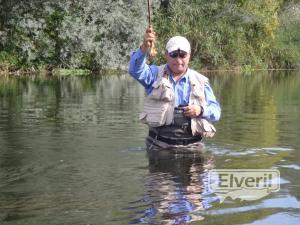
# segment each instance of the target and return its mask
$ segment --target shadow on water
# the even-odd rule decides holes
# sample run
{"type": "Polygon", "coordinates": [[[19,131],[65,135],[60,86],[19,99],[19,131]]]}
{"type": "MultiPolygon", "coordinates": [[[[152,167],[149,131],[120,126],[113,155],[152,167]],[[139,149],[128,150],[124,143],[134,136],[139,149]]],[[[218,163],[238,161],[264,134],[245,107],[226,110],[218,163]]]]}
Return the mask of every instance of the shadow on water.
{"type": "Polygon", "coordinates": [[[130,221],[129,224],[168,224],[172,225],[179,224],[186,224],[190,222],[203,220],[204,218],[201,214],[202,211],[211,207],[211,203],[217,200],[216,198],[211,196],[208,190],[208,172],[214,165],[214,161],[212,155],[204,153],[195,157],[182,157],[174,155],[170,155],[162,157],[155,154],[148,155],[148,166],[149,172],[144,179],[145,192],[143,196],[136,201],[130,203],[129,209],[136,217],[130,221]]]}

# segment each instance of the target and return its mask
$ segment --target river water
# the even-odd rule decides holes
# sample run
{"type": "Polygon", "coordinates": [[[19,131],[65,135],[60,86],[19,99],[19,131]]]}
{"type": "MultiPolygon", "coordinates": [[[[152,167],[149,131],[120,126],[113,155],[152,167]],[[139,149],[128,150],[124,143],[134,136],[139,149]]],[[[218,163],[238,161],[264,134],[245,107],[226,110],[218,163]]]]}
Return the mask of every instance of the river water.
{"type": "Polygon", "coordinates": [[[262,72],[253,74],[235,75],[229,73],[209,75],[210,81],[222,107],[222,119],[216,124],[217,134],[212,140],[204,139],[205,148],[202,157],[188,158],[151,159],[146,156],[144,139],[148,129],[138,121],[138,114],[142,108],[144,89],[127,75],[120,76],[84,77],[0,77],[0,225],[80,225],[161,224],[208,224],[213,225],[230,224],[265,225],[300,224],[300,96],[300,72],[287,72],[270,73],[262,72]],[[280,171],[280,190],[254,200],[243,199],[239,196],[222,198],[209,188],[208,174],[212,169],[271,169],[280,171]]]}

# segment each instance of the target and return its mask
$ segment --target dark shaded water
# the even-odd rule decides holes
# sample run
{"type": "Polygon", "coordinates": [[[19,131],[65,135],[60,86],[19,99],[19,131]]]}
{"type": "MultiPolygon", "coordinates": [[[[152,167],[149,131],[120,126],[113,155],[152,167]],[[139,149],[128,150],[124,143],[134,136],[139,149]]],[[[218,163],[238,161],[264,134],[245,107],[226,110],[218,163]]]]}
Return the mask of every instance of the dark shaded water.
{"type": "Polygon", "coordinates": [[[300,224],[300,218],[300,139],[300,73],[282,73],[273,74],[233,75],[228,74],[210,75],[211,83],[222,106],[222,119],[216,126],[219,132],[212,140],[205,140],[206,150],[200,158],[171,159],[167,160],[150,160],[146,157],[144,144],[147,128],[138,122],[137,118],[143,102],[144,89],[126,75],[118,77],[79,77],[57,78],[25,77],[0,77],[0,223],[5,225],[62,224],[78,225],[85,224],[184,224],[249,224],[254,225],[275,224],[300,224]],[[244,201],[228,198],[221,204],[216,195],[207,189],[207,173],[211,168],[222,169],[265,169],[278,168],[281,174],[281,190],[254,201],[244,201]]]}

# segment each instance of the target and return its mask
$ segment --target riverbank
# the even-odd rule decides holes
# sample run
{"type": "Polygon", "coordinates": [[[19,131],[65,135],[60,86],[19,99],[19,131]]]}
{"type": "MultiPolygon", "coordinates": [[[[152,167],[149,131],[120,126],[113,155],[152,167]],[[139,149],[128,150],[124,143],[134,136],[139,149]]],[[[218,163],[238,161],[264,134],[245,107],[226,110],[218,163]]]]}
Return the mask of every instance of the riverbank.
{"type": "MultiPolygon", "coordinates": [[[[93,71],[86,69],[74,69],[56,68],[49,70],[46,68],[42,68],[38,69],[34,68],[25,68],[14,70],[7,68],[3,69],[0,65],[0,76],[28,76],[32,75],[51,76],[89,76],[94,75],[92,76],[111,75],[121,75],[128,72],[124,69],[105,69],[97,71],[93,71]]],[[[257,71],[296,71],[300,70],[300,68],[293,68],[295,69],[287,68],[278,68],[274,69],[266,68],[254,68],[247,66],[237,66],[235,67],[227,68],[222,68],[210,69],[206,67],[205,68],[197,69],[200,72],[204,74],[213,73],[221,73],[230,72],[235,74],[250,73],[257,71]]]]}
{"type": "Polygon", "coordinates": [[[125,70],[117,69],[106,69],[94,71],[86,69],[73,69],[59,68],[47,69],[46,67],[42,68],[33,68],[35,67],[27,68],[16,69],[14,68],[4,67],[0,65],[0,76],[21,76],[34,75],[55,76],[80,76],[99,75],[103,75],[101,74],[110,75],[118,75],[128,71],[125,70]]]}

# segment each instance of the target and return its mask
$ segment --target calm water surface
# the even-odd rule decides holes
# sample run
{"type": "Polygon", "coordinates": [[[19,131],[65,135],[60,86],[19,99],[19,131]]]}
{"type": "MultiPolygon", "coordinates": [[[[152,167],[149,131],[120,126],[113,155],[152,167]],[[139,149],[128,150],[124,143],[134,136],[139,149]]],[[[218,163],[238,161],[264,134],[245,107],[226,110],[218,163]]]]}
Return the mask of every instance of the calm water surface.
{"type": "Polygon", "coordinates": [[[163,159],[149,159],[145,153],[144,139],[148,129],[138,121],[138,115],[143,103],[144,89],[127,75],[115,77],[69,77],[65,78],[41,77],[0,77],[0,225],[32,225],[37,224],[62,225],[105,224],[109,225],[132,224],[194,224],[227,225],[236,224],[259,225],[300,224],[300,97],[300,73],[281,73],[272,74],[263,73],[247,75],[218,74],[209,76],[216,95],[222,106],[222,120],[216,124],[218,133],[212,140],[205,140],[205,151],[201,157],[195,158],[163,159]],[[249,201],[227,198],[221,203],[217,196],[207,188],[208,184],[207,175],[211,168],[220,169],[279,169],[281,175],[279,192],[272,193],[258,200],[249,201]]]}

